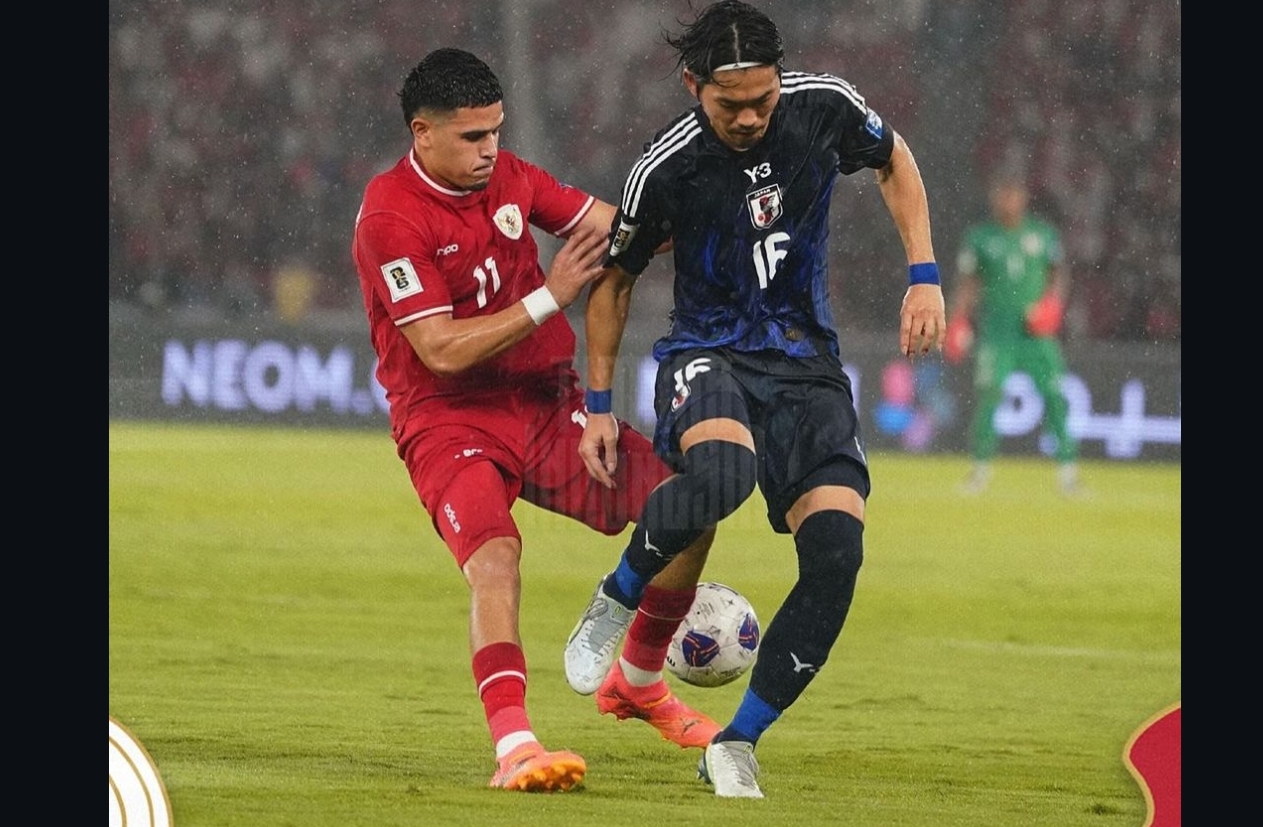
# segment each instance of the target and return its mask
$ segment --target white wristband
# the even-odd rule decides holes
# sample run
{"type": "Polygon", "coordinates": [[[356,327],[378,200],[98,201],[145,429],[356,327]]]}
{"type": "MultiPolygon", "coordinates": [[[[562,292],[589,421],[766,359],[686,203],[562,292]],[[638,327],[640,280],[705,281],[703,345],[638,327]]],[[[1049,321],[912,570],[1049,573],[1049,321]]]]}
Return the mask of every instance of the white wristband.
{"type": "Polygon", "coordinates": [[[556,300],[546,286],[541,286],[526,296],[521,300],[527,311],[537,326],[561,310],[556,300]]]}

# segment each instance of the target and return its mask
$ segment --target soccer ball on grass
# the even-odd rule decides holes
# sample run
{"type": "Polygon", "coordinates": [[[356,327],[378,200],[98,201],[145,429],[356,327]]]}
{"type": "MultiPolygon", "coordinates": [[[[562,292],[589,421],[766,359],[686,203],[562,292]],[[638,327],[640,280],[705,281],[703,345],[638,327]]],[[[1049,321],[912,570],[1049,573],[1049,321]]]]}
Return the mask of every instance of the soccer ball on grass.
{"type": "Polygon", "coordinates": [[[728,586],[713,582],[700,582],[691,609],[675,633],[668,650],[665,667],[674,675],[689,684],[701,687],[716,687],[730,683],[748,671],[756,660],[761,634],[759,623],[753,607],[743,595],[728,586]]]}

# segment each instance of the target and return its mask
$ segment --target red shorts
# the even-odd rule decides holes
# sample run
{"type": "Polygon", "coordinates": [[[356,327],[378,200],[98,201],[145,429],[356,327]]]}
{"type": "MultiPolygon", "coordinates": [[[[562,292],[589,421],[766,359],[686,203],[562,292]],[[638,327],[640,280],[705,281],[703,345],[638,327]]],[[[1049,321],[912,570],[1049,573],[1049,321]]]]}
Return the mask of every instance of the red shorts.
{"type": "Polygon", "coordinates": [[[606,535],[617,535],[639,517],[649,493],[672,473],[654,453],[650,440],[620,420],[619,458],[615,489],[611,491],[592,479],[577,451],[585,422],[583,392],[575,386],[563,389],[528,389],[477,394],[428,406],[424,421],[404,430],[412,435],[399,449],[421,502],[461,567],[477,548],[496,537],[522,538],[510,510],[518,498],[547,510],[574,519],[606,535]]]}

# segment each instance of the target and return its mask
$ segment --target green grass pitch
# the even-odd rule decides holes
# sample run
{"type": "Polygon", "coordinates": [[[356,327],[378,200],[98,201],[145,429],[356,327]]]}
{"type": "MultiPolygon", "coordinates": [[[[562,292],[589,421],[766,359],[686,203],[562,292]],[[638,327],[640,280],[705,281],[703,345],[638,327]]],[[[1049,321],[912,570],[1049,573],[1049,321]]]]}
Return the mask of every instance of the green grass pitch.
{"type": "MultiPolygon", "coordinates": [[[[167,788],[176,827],[337,826],[656,825],[920,827],[1140,827],[1146,816],[1145,796],[1122,759],[1134,729],[1181,698],[1181,481],[1179,464],[1085,463],[1087,497],[1071,502],[1056,496],[1050,463],[1036,458],[999,460],[991,491],[971,499],[956,493],[969,463],[962,457],[874,454],[864,564],[849,621],[823,672],[759,745],[765,801],[720,800],[695,778],[697,752],[679,750],[638,721],[616,722],[567,688],[560,663],[563,642],[597,578],[615,563],[622,543],[522,503],[515,509],[525,536],[522,630],[531,679],[527,700],[536,731],[547,746],[578,750],[590,765],[584,788],[568,794],[528,795],[489,790],[492,750],[469,668],[466,587],[419,505],[387,434],[359,431],[202,427],[112,422],[109,428],[109,710],[148,750],[167,788]]],[[[793,580],[792,541],[769,531],[758,495],[722,525],[707,576],[745,592],[766,624],[793,580]]],[[[676,685],[685,699],[726,723],[745,687],[743,681],[713,690],[676,685]]]]}

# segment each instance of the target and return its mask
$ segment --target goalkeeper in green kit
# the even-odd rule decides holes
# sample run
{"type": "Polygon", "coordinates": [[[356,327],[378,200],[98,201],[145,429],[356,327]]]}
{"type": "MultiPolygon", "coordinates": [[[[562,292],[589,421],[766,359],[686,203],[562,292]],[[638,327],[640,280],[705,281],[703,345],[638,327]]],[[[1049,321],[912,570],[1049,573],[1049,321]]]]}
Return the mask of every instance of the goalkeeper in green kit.
{"type": "Polygon", "coordinates": [[[1077,442],[1068,429],[1068,405],[1059,385],[1066,368],[1059,338],[1068,284],[1060,235],[1051,223],[1027,213],[1028,195],[1024,182],[1009,176],[995,181],[989,192],[992,218],[967,229],[958,256],[957,291],[951,304],[944,353],[949,363],[958,363],[973,351],[975,399],[970,438],[974,466],[964,485],[967,493],[980,493],[991,480],[991,462],[1000,444],[993,417],[1002,399],[1005,379],[1017,370],[1027,373],[1044,401],[1044,427],[1056,442],[1057,480],[1062,494],[1078,494],[1077,442]]]}

